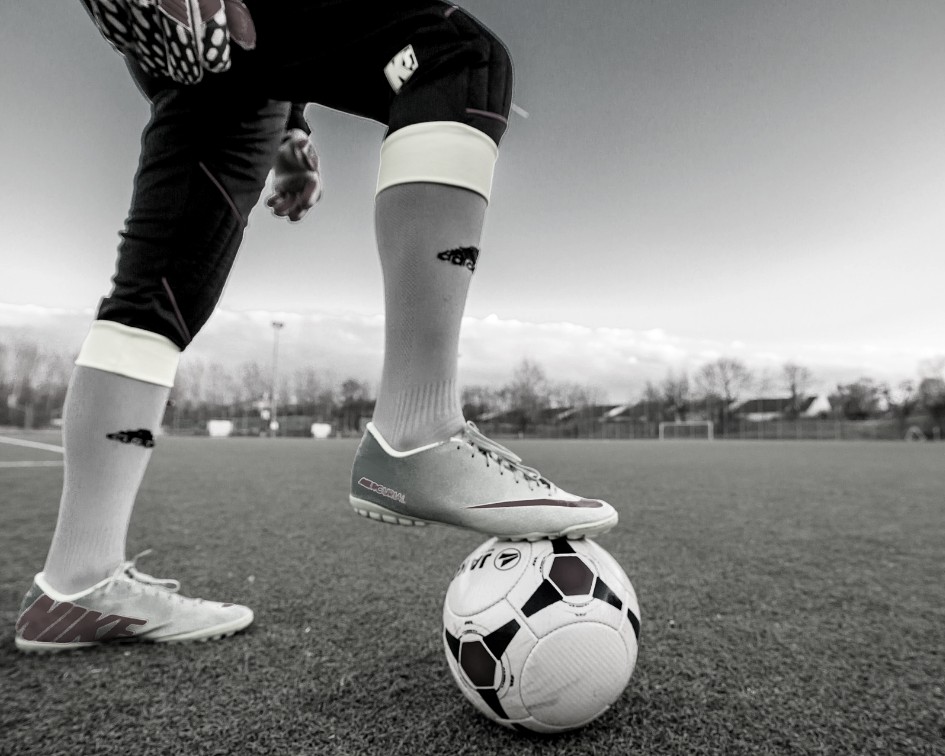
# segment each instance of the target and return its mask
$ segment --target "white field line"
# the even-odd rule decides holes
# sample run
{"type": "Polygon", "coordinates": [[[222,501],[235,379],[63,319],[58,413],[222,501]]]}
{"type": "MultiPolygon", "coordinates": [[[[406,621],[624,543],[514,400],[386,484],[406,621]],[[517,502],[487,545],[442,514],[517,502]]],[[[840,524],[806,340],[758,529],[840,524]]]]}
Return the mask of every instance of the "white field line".
{"type": "Polygon", "coordinates": [[[0,469],[11,468],[24,468],[47,467],[63,467],[64,463],[61,461],[0,461],[0,469]]]}
{"type": "Polygon", "coordinates": [[[64,451],[63,447],[49,444],[8,437],[0,436],[0,443],[39,449],[60,453],[64,451]]]}

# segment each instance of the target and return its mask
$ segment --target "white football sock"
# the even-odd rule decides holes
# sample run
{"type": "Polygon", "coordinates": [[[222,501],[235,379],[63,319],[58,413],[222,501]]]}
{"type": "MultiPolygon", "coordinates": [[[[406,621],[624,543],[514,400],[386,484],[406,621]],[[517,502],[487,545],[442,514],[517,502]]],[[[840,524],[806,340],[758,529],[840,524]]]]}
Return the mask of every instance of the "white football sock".
{"type": "Polygon", "coordinates": [[[63,415],[64,483],[57,524],[44,570],[48,582],[57,590],[67,594],[78,592],[109,576],[125,558],[125,543],[134,502],[151,455],[150,440],[157,434],[171,388],[88,367],[76,366],[70,380],[63,415]]]}
{"type": "Polygon", "coordinates": [[[447,439],[464,426],[457,376],[458,342],[468,289],[478,252],[487,202],[481,194],[464,188],[436,183],[402,183],[383,189],[376,197],[376,235],[383,271],[385,299],[385,354],[383,372],[373,422],[387,442],[400,451],[447,439]]]}

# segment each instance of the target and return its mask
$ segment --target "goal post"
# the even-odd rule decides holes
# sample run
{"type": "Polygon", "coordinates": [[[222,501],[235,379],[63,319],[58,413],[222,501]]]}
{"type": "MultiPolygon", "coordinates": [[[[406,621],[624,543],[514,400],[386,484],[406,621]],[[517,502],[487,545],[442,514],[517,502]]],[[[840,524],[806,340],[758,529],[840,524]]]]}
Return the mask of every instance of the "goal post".
{"type": "Polygon", "coordinates": [[[659,440],[714,440],[714,422],[706,420],[692,420],[690,421],[664,421],[659,423],[659,440]]]}

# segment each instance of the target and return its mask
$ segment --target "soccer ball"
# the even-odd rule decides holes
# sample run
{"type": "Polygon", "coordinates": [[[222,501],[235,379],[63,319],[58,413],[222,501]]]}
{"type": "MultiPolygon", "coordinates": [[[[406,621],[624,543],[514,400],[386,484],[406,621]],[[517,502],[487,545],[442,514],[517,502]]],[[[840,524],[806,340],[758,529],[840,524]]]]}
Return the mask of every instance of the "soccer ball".
{"type": "Polygon", "coordinates": [[[616,560],[594,541],[560,539],[513,543],[493,538],[482,544],[462,562],[447,590],[443,613],[445,651],[449,667],[461,691],[478,710],[495,721],[508,727],[547,733],[559,732],[582,726],[602,714],[622,694],[635,668],[641,615],[633,586],[616,560]]]}

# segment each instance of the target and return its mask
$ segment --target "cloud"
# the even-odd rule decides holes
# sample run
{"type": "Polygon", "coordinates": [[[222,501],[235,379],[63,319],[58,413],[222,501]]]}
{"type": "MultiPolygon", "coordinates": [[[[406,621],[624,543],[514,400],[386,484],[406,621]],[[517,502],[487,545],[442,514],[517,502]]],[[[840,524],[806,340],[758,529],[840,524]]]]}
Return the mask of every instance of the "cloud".
{"type": "MultiPolygon", "coordinates": [[[[508,381],[523,358],[539,363],[550,380],[596,386],[615,402],[637,397],[647,381],[660,382],[669,371],[692,373],[705,363],[723,356],[738,358],[775,385],[781,365],[790,360],[809,367],[823,388],[864,376],[893,381],[915,376],[920,362],[934,359],[933,350],[910,351],[895,345],[806,343],[798,344],[772,339],[770,343],[754,344],[732,339],[726,343],[671,333],[659,328],[644,330],[589,326],[568,322],[532,322],[491,316],[464,318],[460,347],[460,380],[465,384],[501,385],[508,381]]],[[[377,386],[383,362],[384,324],[382,315],[317,311],[305,312],[239,311],[218,309],[183,357],[182,364],[197,360],[231,366],[254,361],[268,368],[273,357],[274,321],[284,323],[278,334],[280,372],[310,366],[339,380],[352,376],[377,386]]],[[[95,314],[91,309],[75,310],[0,304],[0,344],[20,339],[37,340],[50,349],[76,354],[95,314]]]]}
{"type": "Polygon", "coordinates": [[[45,307],[34,305],[12,305],[0,303],[0,344],[10,344],[18,340],[35,341],[52,351],[76,354],[95,314],[94,309],[69,309],[45,307]]]}

